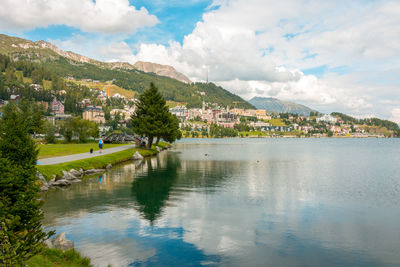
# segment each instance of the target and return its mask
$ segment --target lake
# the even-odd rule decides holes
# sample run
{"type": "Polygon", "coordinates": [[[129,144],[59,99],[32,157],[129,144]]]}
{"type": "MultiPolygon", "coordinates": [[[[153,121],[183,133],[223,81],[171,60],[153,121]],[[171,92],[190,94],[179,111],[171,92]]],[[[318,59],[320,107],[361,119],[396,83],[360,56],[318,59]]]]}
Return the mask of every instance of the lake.
{"type": "Polygon", "coordinates": [[[66,189],[49,192],[45,199],[45,226],[64,232],[82,254],[91,258],[95,266],[220,266],[400,266],[400,139],[285,139],[187,139],[177,142],[171,150],[162,152],[156,157],[117,166],[100,176],[89,178],[66,189]]]}

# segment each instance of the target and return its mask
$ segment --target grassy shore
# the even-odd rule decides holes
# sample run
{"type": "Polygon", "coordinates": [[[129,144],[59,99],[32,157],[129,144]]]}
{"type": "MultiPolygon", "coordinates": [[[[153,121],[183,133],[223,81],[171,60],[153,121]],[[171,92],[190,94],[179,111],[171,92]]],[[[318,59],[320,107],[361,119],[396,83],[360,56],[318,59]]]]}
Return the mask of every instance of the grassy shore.
{"type": "MultiPolygon", "coordinates": [[[[38,171],[44,175],[47,180],[51,179],[54,174],[59,177],[62,176],[62,170],[68,171],[72,169],[79,170],[81,167],[83,170],[94,169],[100,169],[104,168],[109,164],[113,165],[124,162],[130,160],[135,152],[138,151],[141,155],[145,157],[155,155],[158,153],[154,144],[152,149],[137,148],[129,149],[107,155],[99,156],[92,158],[84,159],[60,164],[52,165],[38,165],[37,167],[38,171]]],[[[159,147],[164,148],[170,146],[166,143],[160,142],[158,145],[159,147]]]]}
{"type": "Polygon", "coordinates": [[[30,259],[25,263],[25,266],[30,267],[52,267],[56,266],[61,267],[89,267],[91,266],[89,258],[85,258],[81,256],[78,252],[74,250],[70,250],[63,252],[60,250],[47,248],[43,248],[42,252],[36,255],[30,259]]]}
{"type": "MultiPolygon", "coordinates": [[[[40,144],[38,145],[39,151],[38,159],[48,158],[53,157],[69,155],[82,153],[89,152],[92,147],[95,152],[99,149],[97,143],[86,143],[82,144],[48,144],[44,145],[40,144]]],[[[104,149],[120,146],[126,145],[128,144],[105,144],[103,148],[104,149]]]]}

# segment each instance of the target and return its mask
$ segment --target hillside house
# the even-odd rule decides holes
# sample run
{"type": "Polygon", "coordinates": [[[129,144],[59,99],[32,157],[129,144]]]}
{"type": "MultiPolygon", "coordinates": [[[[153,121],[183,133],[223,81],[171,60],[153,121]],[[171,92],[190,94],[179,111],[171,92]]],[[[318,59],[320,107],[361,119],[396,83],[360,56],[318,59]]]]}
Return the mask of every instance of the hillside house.
{"type": "Polygon", "coordinates": [[[51,108],[52,112],[54,112],[56,114],[63,114],[64,112],[64,105],[54,97],[53,101],[51,103],[51,108]]]}
{"type": "Polygon", "coordinates": [[[96,122],[96,123],[100,124],[104,124],[105,122],[105,114],[101,107],[88,107],[84,110],[83,115],[83,119],[96,122]]]}

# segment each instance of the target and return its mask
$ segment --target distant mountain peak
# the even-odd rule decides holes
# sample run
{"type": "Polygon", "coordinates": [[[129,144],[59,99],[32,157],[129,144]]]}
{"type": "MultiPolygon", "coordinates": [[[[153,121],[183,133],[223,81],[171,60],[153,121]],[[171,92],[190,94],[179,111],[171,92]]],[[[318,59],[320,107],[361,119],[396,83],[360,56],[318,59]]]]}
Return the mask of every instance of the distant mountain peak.
{"type": "Polygon", "coordinates": [[[31,53],[33,57],[37,58],[39,54],[38,60],[45,60],[48,58],[53,59],[60,56],[80,63],[88,63],[96,65],[103,68],[114,69],[126,69],[128,70],[137,69],[144,72],[152,72],[158,75],[172,78],[185,83],[192,83],[187,76],[177,71],[174,67],[167,65],[163,65],[155,63],[138,61],[135,65],[125,62],[102,62],[76,53],[71,51],[66,51],[61,49],[57,46],[49,42],[42,40],[36,42],[16,37],[8,36],[0,33],[0,53],[10,54],[17,53],[31,53]],[[46,51],[48,52],[43,53],[36,53],[46,51]]]}
{"type": "Polygon", "coordinates": [[[287,101],[283,101],[276,98],[270,97],[254,97],[248,101],[258,109],[264,109],[271,113],[290,113],[297,114],[305,116],[309,116],[310,112],[315,112],[315,110],[303,105],[287,101]]]}
{"type": "Polygon", "coordinates": [[[173,67],[168,65],[164,65],[155,63],[139,61],[134,64],[135,68],[144,72],[149,72],[157,74],[157,75],[169,77],[180,81],[186,83],[191,83],[190,79],[183,74],[179,72],[173,67]]]}

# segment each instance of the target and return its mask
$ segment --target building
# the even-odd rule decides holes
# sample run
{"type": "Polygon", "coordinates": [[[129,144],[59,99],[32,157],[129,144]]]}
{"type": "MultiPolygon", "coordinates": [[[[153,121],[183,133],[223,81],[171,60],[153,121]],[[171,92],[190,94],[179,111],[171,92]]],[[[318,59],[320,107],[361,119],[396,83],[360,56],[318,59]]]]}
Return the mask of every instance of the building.
{"type": "Polygon", "coordinates": [[[317,117],[316,120],[318,122],[322,122],[320,121],[330,123],[335,123],[339,120],[335,117],[327,114],[324,115],[320,117],[317,117]]]}
{"type": "Polygon", "coordinates": [[[257,117],[257,110],[253,109],[247,109],[246,111],[245,109],[242,115],[242,116],[247,117],[257,117]]]}
{"type": "Polygon", "coordinates": [[[193,109],[189,109],[188,112],[188,119],[191,120],[197,117],[200,117],[201,118],[202,113],[202,109],[192,108],[193,109]]]}
{"type": "Polygon", "coordinates": [[[186,107],[184,106],[175,106],[174,108],[170,108],[169,110],[171,114],[176,115],[179,120],[182,121],[186,120],[186,119],[188,116],[188,111],[186,107]]]}
{"type": "Polygon", "coordinates": [[[125,121],[129,120],[132,114],[134,113],[129,110],[123,109],[113,109],[110,111],[110,115],[113,117],[115,117],[116,114],[119,114],[121,119],[121,120],[125,121]]]}
{"type": "Polygon", "coordinates": [[[17,102],[21,99],[20,95],[11,95],[10,97],[10,101],[14,103],[19,103],[17,102]]]}
{"type": "Polygon", "coordinates": [[[259,129],[263,131],[267,131],[265,130],[270,126],[272,125],[269,123],[258,121],[256,122],[251,122],[250,125],[251,126],[255,128],[255,129],[259,129]]]}
{"type": "Polygon", "coordinates": [[[271,116],[268,116],[266,110],[258,109],[260,110],[256,110],[255,114],[258,120],[270,120],[271,118],[271,116]]]}
{"type": "Polygon", "coordinates": [[[51,110],[56,114],[63,114],[64,112],[64,106],[59,100],[58,102],[55,96],[53,100],[51,103],[51,110]]]}
{"type": "Polygon", "coordinates": [[[43,90],[43,86],[42,86],[38,84],[30,84],[30,87],[34,89],[36,91],[38,91],[43,90]]]}
{"type": "Polygon", "coordinates": [[[62,121],[66,120],[73,117],[71,116],[73,115],[67,114],[63,114],[59,113],[61,114],[57,114],[53,116],[50,116],[46,117],[47,120],[53,123],[54,126],[57,121],[62,121]]]}
{"type": "Polygon", "coordinates": [[[244,109],[236,108],[232,109],[231,108],[230,112],[234,113],[240,116],[243,116],[244,114],[244,109]]]}
{"type": "Polygon", "coordinates": [[[105,122],[105,116],[104,112],[101,107],[88,107],[84,110],[83,115],[83,119],[96,122],[96,123],[100,124],[104,124],[105,122]]]}

